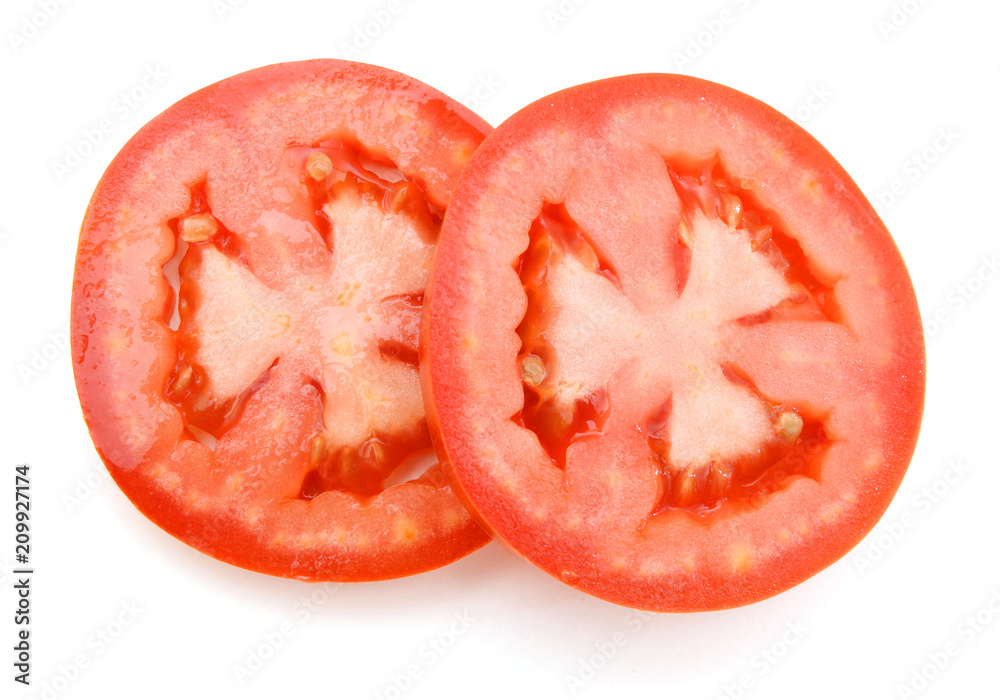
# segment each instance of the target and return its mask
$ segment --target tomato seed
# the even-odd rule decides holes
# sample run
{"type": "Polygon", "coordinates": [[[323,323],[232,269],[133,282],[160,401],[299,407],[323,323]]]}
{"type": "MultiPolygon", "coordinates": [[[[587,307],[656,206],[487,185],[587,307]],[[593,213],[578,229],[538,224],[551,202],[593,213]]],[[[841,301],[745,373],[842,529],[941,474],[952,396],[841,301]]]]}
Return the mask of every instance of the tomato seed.
{"type": "Polygon", "coordinates": [[[325,433],[321,433],[313,439],[310,456],[310,464],[315,467],[325,458],[327,442],[325,433]]]}
{"type": "Polygon", "coordinates": [[[691,229],[687,222],[682,219],[679,223],[677,232],[678,240],[681,244],[690,249],[692,246],[693,241],[691,229]]]}
{"type": "Polygon", "coordinates": [[[779,437],[788,442],[793,442],[798,438],[802,431],[804,423],[802,419],[797,413],[791,412],[783,412],[778,418],[776,427],[779,437]]]}
{"type": "Polygon", "coordinates": [[[723,213],[727,222],[732,229],[738,228],[742,222],[742,201],[738,196],[732,193],[725,193],[722,198],[723,213]]]}
{"type": "Polygon", "coordinates": [[[170,392],[173,395],[177,395],[181,394],[187,390],[191,383],[194,375],[193,368],[189,365],[185,365],[177,374],[171,387],[170,392]]]}
{"type": "Polygon", "coordinates": [[[414,186],[405,181],[399,181],[387,192],[388,208],[392,213],[398,213],[404,209],[410,201],[415,199],[419,194],[414,186]]]}
{"type": "Polygon", "coordinates": [[[674,500],[677,505],[683,507],[692,504],[696,499],[698,488],[698,478],[694,468],[690,466],[686,471],[677,478],[674,485],[674,500]]]}
{"type": "Polygon", "coordinates": [[[710,493],[716,497],[724,497],[729,489],[734,470],[732,466],[716,461],[709,466],[707,483],[710,493]]]}
{"type": "Polygon", "coordinates": [[[386,448],[384,443],[376,438],[372,437],[367,440],[362,446],[359,452],[362,457],[380,466],[386,462],[387,454],[386,448]]]}
{"type": "Polygon", "coordinates": [[[529,354],[522,357],[520,361],[522,376],[522,382],[530,387],[536,387],[540,385],[546,374],[546,369],[545,365],[541,359],[534,355],[529,354]]]}
{"type": "Polygon", "coordinates": [[[310,177],[314,180],[318,181],[323,181],[330,175],[333,170],[333,163],[329,156],[320,151],[312,151],[307,157],[305,161],[305,168],[310,177]]]}
{"type": "Polygon", "coordinates": [[[208,240],[215,236],[218,231],[218,222],[211,214],[201,213],[185,217],[179,223],[179,230],[182,239],[189,243],[200,243],[208,240]]]}

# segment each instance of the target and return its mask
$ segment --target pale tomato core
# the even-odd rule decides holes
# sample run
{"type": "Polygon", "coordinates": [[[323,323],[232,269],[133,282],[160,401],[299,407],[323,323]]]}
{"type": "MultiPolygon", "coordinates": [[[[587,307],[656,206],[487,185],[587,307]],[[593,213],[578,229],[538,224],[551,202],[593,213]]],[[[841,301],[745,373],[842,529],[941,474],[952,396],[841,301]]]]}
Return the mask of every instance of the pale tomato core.
{"type": "Polygon", "coordinates": [[[190,208],[168,222],[177,239],[177,252],[163,271],[177,289],[163,313],[179,332],[177,360],[166,387],[166,397],[182,411],[188,436],[210,447],[239,420],[243,407],[279,361],[301,362],[323,400],[323,411],[308,446],[311,467],[297,494],[309,500],[328,490],[343,490],[362,496],[380,493],[394,472],[407,470],[434,455],[420,397],[417,363],[417,335],[426,278],[442,216],[418,185],[384,159],[376,159],[357,143],[344,138],[310,145],[288,147],[275,181],[283,179],[312,202],[313,222],[329,250],[328,259],[276,286],[256,278],[236,236],[219,221],[208,228],[203,222],[213,220],[204,181],[192,185],[190,208]],[[186,235],[196,227],[206,235],[186,235]]]}
{"type": "Polygon", "coordinates": [[[667,160],[667,168],[683,207],[674,248],[677,288],[668,292],[676,299],[659,315],[641,314],[628,304],[615,304],[605,317],[593,318],[595,309],[609,308],[607,297],[621,298],[621,287],[614,269],[561,204],[546,203],[530,230],[528,248],[516,265],[527,300],[527,311],[517,330],[523,344],[519,356],[525,400],[514,422],[533,431],[554,464],[565,469],[568,445],[600,434],[613,401],[604,385],[592,381],[588,368],[588,346],[595,341],[619,345],[623,356],[653,358],[633,371],[667,375],[674,392],[664,401],[650,405],[642,430],[660,479],[659,497],[651,515],[679,508],[706,518],[724,506],[744,507],[779,488],[793,474],[819,479],[819,466],[830,441],[823,425],[824,417],[801,407],[769,401],[739,367],[717,350],[720,325],[750,326],[777,320],[840,321],[840,313],[832,293],[833,282],[817,279],[799,246],[750,192],[737,186],[717,161],[697,163],[667,160]],[[610,325],[612,337],[594,338],[596,325],[610,325]],[[650,352],[634,352],[634,345],[648,345],[650,352]]]}

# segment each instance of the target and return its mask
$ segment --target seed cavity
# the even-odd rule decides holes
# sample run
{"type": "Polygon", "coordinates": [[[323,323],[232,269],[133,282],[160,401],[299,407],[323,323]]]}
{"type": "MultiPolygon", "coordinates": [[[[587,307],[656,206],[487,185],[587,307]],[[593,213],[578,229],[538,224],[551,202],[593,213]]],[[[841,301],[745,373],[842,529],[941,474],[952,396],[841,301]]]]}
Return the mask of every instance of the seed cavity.
{"type": "Polygon", "coordinates": [[[348,446],[337,445],[326,430],[316,434],[308,445],[309,457],[309,469],[300,488],[299,498],[310,501],[326,491],[344,491],[352,493],[364,502],[392,486],[423,477],[428,461],[424,455],[429,455],[433,463],[433,451],[429,448],[430,440],[426,425],[421,425],[414,432],[389,435],[370,435],[359,444],[348,446]]]}
{"type": "MultiPolygon", "coordinates": [[[[843,314],[833,291],[840,277],[832,277],[813,267],[798,241],[783,230],[782,223],[752,189],[748,188],[746,181],[733,177],[724,167],[717,157],[706,161],[689,161],[664,157],[666,167],[682,206],[682,219],[689,223],[696,214],[717,218],[749,237],[752,250],[768,257],[773,265],[783,273],[789,283],[798,285],[808,292],[817,309],[828,321],[842,322],[843,314]]],[[[687,234],[680,230],[677,236],[683,244],[687,234]]]]}
{"type": "Polygon", "coordinates": [[[702,463],[678,464],[671,460],[670,424],[673,409],[673,396],[652,411],[640,427],[649,447],[651,459],[660,480],[659,497],[650,515],[656,516],[667,511],[679,509],[699,518],[707,518],[723,509],[759,507],[764,497],[787,486],[792,477],[802,476],[817,480],[823,455],[831,443],[822,417],[804,415],[796,409],[775,405],[762,396],[753,381],[736,367],[724,365],[723,376],[729,381],[754,392],[772,413],[775,434],[756,449],[737,456],[722,458],[717,456],[702,463]]]}
{"type": "Polygon", "coordinates": [[[546,332],[553,320],[553,299],[549,284],[553,271],[565,264],[572,264],[605,279],[621,293],[622,287],[618,274],[596,244],[571,216],[565,204],[545,202],[529,231],[527,248],[514,265],[527,299],[527,309],[516,331],[521,340],[521,348],[517,360],[524,392],[523,408],[511,418],[515,423],[533,432],[555,466],[564,470],[568,446],[576,441],[601,434],[610,410],[607,387],[587,390],[577,382],[559,382],[552,376],[555,352],[546,339],[546,332]]]}

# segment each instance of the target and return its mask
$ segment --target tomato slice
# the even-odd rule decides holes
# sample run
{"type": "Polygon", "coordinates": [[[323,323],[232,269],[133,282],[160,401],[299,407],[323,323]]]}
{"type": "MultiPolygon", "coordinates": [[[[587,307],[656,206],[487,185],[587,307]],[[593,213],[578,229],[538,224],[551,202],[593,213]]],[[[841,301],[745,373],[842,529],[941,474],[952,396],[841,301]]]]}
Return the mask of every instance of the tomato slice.
{"type": "Polygon", "coordinates": [[[719,609],[757,601],[797,584],[843,556],[877,522],[900,483],[915,447],[924,396],[924,345],[913,287],[892,238],[854,182],[827,151],[795,124],[755,99],[719,85],[680,75],[634,75],[587,84],[549,96],[519,112],[488,137],[465,169],[444,223],[423,314],[422,377],[433,435],[463,498],[493,535],[552,575],[586,592],[628,606],[668,612],[719,609]]]}
{"type": "Polygon", "coordinates": [[[122,490],[151,520],[176,537],[223,561],[265,573],[310,580],[364,580],[392,578],[445,565],[489,541],[452,491],[435,457],[422,404],[417,363],[419,322],[424,288],[441,222],[460,170],[491,127],[466,109],[428,86],[389,70],[349,62],[323,60],[266,66],[217,83],[177,103],[142,129],[110,164],[93,197],[81,231],[73,296],[73,360],[81,404],[96,447],[122,490]]]}

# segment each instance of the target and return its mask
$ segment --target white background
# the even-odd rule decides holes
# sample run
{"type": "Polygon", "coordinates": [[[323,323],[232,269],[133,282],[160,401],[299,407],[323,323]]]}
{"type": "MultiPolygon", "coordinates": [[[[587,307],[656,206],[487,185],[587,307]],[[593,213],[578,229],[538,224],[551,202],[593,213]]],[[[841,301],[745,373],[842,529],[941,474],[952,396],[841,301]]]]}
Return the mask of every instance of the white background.
{"type": "Polygon", "coordinates": [[[1000,473],[996,451],[999,282],[983,261],[1000,253],[997,189],[1000,5],[985,1],[848,0],[834,3],[791,0],[684,2],[569,1],[560,2],[403,0],[400,12],[370,40],[364,27],[389,0],[245,2],[223,14],[214,0],[68,2],[47,18],[40,0],[6,0],[0,13],[0,96],[0,279],[3,285],[2,424],[0,471],[0,697],[73,698],[213,696],[343,698],[572,697],[571,676],[586,683],[576,697],[606,697],[618,689],[658,698],[896,698],[937,653],[940,666],[917,698],[998,697],[994,674],[1000,646],[1000,601],[1000,473]],[[928,333],[928,400],[918,450],[902,488],[877,530],[843,560],[788,593],[742,609],[708,614],[640,616],[567,588],[494,545],[439,571],[393,582],[323,587],[257,575],[218,563],[171,538],[144,519],[106,476],[83,425],[65,341],[77,233],[88,199],[102,171],[131,134],[174,101],[211,82],[268,63],[317,57],[345,57],[345,46],[366,41],[353,57],[408,73],[464,101],[482,84],[477,110],[493,125],[546,93],[588,80],[635,72],[685,72],[736,87],[797,118],[832,151],[870,197],[883,196],[883,212],[912,274],[928,333]],[[13,467],[18,460],[32,463],[35,585],[33,596],[34,685],[17,687],[13,677],[13,467]],[[111,131],[60,181],[53,168],[103,119],[111,119],[111,131]],[[118,96],[136,88],[149,68],[166,75],[142,100],[124,110],[118,96]],[[457,638],[450,635],[457,614],[473,619],[457,638]],[[962,621],[979,612],[984,623],[976,633],[962,621]],[[235,668],[249,663],[255,671],[240,683],[235,668]],[[441,655],[431,650],[430,641],[451,645],[441,655]],[[419,677],[400,680],[413,663],[419,677]],[[108,646],[98,634],[118,634],[108,646]]]}

